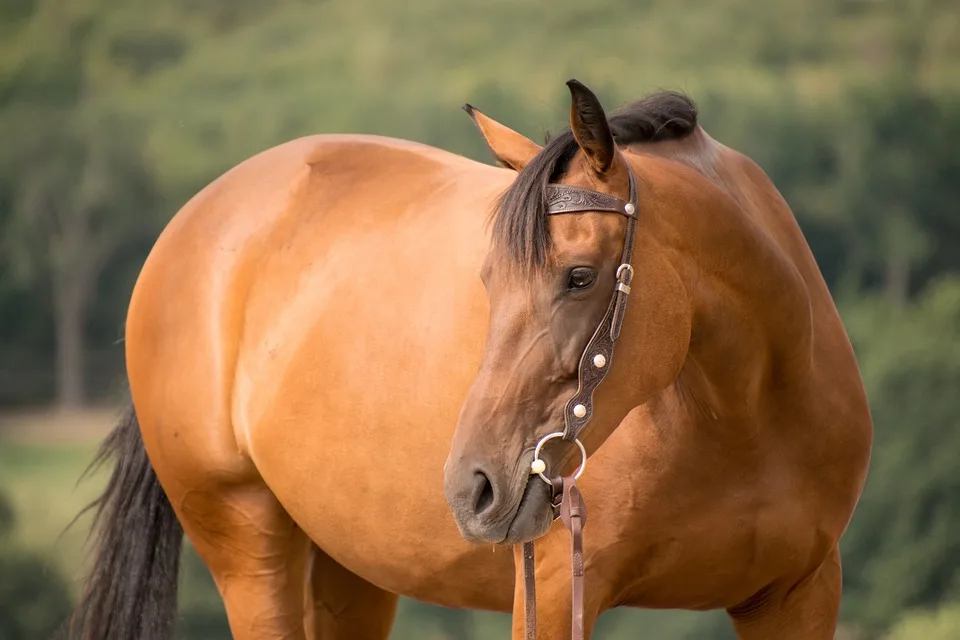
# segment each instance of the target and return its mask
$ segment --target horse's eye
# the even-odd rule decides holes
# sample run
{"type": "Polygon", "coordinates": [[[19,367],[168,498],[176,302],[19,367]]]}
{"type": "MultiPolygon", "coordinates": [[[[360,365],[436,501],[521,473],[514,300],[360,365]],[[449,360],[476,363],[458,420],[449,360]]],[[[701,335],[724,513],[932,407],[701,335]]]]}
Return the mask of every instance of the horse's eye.
{"type": "Polygon", "coordinates": [[[596,271],[586,267],[579,267],[574,269],[570,272],[568,286],[569,289],[586,289],[594,283],[596,276],[596,271]]]}

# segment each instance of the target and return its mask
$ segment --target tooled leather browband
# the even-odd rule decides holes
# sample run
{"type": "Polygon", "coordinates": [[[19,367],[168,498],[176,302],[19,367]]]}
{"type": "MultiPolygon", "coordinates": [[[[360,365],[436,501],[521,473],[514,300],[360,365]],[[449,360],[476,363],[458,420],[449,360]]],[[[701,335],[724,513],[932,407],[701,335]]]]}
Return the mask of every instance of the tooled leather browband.
{"type": "Polygon", "coordinates": [[[548,215],[589,211],[614,212],[633,218],[636,214],[636,202],[632,212],[628,212],[628,202],[607,194],[565,185],[548,185],[546,189],[548,210],[548,215]]]}
{"type": "Polygon", "coordinates": [[[638,211],[638,194],[633,170],[627,165],[629,185],[629,201],[624,201],[614,196],[567,185],[547,185],[547,215],[554,215],[589,211],[618,213],[627,217],[627,226],[615,290],[605,314],[581,355],[578,372],[579,383],[577,393],[567,402],[564,412],[565,419],[564,440],[573,442],[593,416],[593,393],[608,374],[611,365],[615,342],[619,336],[633,274],[630,264],[635,235],[638,211]]]}

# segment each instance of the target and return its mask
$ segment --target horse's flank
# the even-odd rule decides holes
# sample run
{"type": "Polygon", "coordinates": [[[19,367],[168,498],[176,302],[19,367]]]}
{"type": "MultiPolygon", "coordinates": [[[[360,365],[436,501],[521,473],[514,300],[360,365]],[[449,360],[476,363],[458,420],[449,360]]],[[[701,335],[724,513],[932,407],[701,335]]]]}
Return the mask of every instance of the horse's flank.
{"type": "Polygon", "coordinates": [[[204,528],[218,517],[191,515],[191,487],[222,479],[242,483],[261,477],[313,540],[358,573],[387,588],[435,600],[457,593],[455,604],[507,608],[511,594],[490,586],[511,562],[509,550],[482,553],[485,563],[465,592],[458,576],[435,576],[434,562],[453,562],[476,551],[460,540],[437,490],[446,444],[462,397],[479,360],[486,304],[480,283],[472,278],[487,243],[485,206],[509,183],[510,173],[419,144],[367,136],[314,136],[276,147],[234,168],[189,203],[161,236],[140,277],[131,303],[126,340],[132,393],[151,456],[178,512],[204,528]],[[403,520],[405,504],[418,515],[405,526],[383,522],[385,512],[403,520]],[[438,542],[428,548],[421,544],[424,535],[438,542]],[[368,551],[381,547],[387,556],[368,551]]]}

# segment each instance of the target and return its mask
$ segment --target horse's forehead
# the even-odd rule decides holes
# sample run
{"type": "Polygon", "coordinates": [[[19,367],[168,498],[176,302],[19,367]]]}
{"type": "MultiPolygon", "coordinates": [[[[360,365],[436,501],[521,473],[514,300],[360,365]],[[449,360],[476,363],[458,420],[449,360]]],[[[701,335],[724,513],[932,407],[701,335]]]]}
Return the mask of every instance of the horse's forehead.
{"type": "Polygon", "coordinates": [[[607,251],[622,240],[623,226],[619,216],[607,213],[595,213],[585,212],[550,216],[547,221],[551,228],[552,243],[547,262],[562,264],[572,257],[607,251]]]}

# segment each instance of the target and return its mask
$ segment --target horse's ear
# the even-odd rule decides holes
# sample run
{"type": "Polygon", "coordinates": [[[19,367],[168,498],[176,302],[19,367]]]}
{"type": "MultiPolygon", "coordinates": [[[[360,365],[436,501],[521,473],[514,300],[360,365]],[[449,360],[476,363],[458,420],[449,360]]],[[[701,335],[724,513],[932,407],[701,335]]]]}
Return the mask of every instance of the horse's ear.
{"type": "Polygon", "coordinates": [[[566,83],[571,93],[571,130],[575,138],[594,170],[599,174],[606,172],[612,165],[615,155],[615,144],[605,113],[599,100],[593,92],[577,80],[571,79],[566,83]]]}
{"type": "Polygon", "coordinates": [[[498,164],[519,172],[539,153],[542,147],[531,140],[511,129],[486,116],[471,105],[466,104],[462,107],[470,116],[479,129],[498,164]]]}

